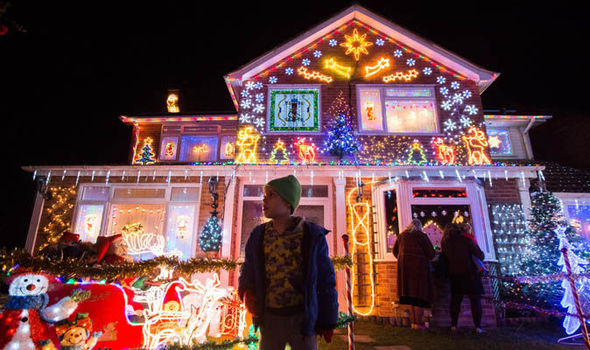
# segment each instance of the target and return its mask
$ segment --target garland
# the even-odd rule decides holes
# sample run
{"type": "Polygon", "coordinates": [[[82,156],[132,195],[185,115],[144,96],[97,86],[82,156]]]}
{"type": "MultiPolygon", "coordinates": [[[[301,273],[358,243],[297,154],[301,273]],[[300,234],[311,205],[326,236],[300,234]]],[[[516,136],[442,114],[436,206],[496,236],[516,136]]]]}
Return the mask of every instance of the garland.
{"type": "Polygon", "coordinates": [[[336,328],[343,328],[347,327],[348,323],[356,322],[357,318],[355,315],[351,315],[341,312],[339,312],[338,319],[336,326],[336,328]]]}
{"type": "MultiPolygon", "coordinates": [[[[74,259],[61,260],[41,256],[33,257],[23,249],[7,250],[3,248],[0,252],[0,265],[3,272],[9,275],[18,267],[26,268],[33,272],[44,272],[67,279],[72,278],[76,279],[83,278],[94,280],[114,280],[127,277],[146,276],[159,272],[161,266],[165,266],[183,275],[189,275],[194,273],[213,272],[219,270],[233,271],[240,265],[236,260],[227,258],[220,259],[194,258],[184,261],[174,257],[158,257],[148,260],[133,262],[122,262],[115,265],[89,265],[74,259]]],[[[336,270],[353,265],[350,257],[333,257],[332,262],[336,270]]]]}
{"type": "Polygon", "coordinates": [[[230,349],[232,346],[240,344],[248,345],[258,343],[258,337],[254,337],[242,338],[238,337],[233,340],[225,340],[220,343],[213,341],[208,341],[204,343],[188,345],[183,345],[176,343],[166,346],[162,349],[171,350],[223,350],[230,349]]]}

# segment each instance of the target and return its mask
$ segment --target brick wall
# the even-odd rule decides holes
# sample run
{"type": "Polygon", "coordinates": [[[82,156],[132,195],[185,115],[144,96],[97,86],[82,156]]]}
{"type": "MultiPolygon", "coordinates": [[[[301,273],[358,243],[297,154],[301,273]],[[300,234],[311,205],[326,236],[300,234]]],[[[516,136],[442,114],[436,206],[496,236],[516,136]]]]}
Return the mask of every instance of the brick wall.
{"type": "Polygon", "coordinates": [[[507,180],[503,179],[494,179],[491,188],[487,180],[484,184],[484,189],[487,203],[490,204],[516,203],[520,203],[520,198],[519,194],[517,181],[521,181],[517,179],[511,179],[507,180]]]}

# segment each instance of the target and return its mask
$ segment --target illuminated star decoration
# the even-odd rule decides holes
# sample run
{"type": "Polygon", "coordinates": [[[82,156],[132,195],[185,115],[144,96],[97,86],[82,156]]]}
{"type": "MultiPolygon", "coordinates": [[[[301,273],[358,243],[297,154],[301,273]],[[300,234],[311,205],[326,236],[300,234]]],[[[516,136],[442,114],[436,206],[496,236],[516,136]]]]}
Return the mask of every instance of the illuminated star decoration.
{"type": "Polygon", "coordinates": [[[340,44],[340,46],[347,48],[345,55],[351,54],[352,52],[357,62],[360,58],[360,54],[363,53],[368,55],[369,53],[367,47],[371,46],[374,44],[365,40],[367,35],[368,34],[359,35],[357,29],[354,29],[353,36],[345,35],[346,42],[340,44]]]}
{"type": "Polygon", "coordinates": [[[501,140],[497,137],[499,136],[493,135],[495,136],[490,136],[488,140],[490,149],[491,148],[499,148],[501,143],[501,140]]]}

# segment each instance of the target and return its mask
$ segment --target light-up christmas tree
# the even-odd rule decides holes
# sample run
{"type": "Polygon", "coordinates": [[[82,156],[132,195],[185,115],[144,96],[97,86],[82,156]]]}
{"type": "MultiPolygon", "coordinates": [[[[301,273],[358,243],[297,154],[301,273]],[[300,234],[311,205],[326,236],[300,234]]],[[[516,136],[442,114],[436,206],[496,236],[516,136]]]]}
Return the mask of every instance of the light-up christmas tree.
{"type": "Polygon", "coordinates": [[[221,250],[222,234],[222,229],[219,218],[217,216],[218,199],[217,188],[218,181],[217,177],[210,177],[208,183],[210,193],[212,197],[212,202],[211,206],[212,208],[211,215],[202,230],[199,236],[199,245],[204,252],[215,252],[221,250]]]}
{"type": "Polygon", "coordinates": [[[350,112],[350,107],[344,98],[342,91],[333,102],[328,111],[328,114],[334,118],[332,128],[328,131],[326,139],[324,143],[324,151],[328,151],[331,155],[338,156],[340,160],[347,155],[354,155],[359,149],[359,143],[351,123],[350,112]]]}
{"type": "Polygon", "coordinates": [[[424,150],[422,146],[418,141],[414,140],[409,151],[407,162],[408,163],[410,164],[423,165],[427,163],[427,159],[424,150]]]}
{"type": "Polygon", "coordinates": [[[270,163],[279,164],[289,164],[290,160],[288,156],[288,152],[285,146],[284,142],[279,139],[275,144],[271,153],[269,160],[270,163]]]}
{"type": "Polygon", "coordinates": [[[147,165],[154,164],[155,162],[155,155],[152,151],[152,144],[153,140],[149,137],[148,136],[145,140],[144,138],[144,144],[142,148],[141,153],[137,154],[135,161],[136,164],[147,165]]]}
{"type": "MultiPolygon", "coordinates": [[[[531,218],[529,222],[527,249],[521,259],[520,271],[516,274],[521,276],[540,277],[561,273],[563,268],[557,264],[562,257],[560,249],[560,239],[564,238],[571,242],[572,253],[585,255],[589,252],[583,252],[585,244],[576,233],[574,229],[564,217],[560,201],[552,193],[545,190],[531,193],[531,218]],[[557,231],[558,227],[563,228],[557,231]]],[[[555,309],[559,309],[563,293],[560,280],[514,284],[509,294],[518,301],[525,304],[555,309]]]]}

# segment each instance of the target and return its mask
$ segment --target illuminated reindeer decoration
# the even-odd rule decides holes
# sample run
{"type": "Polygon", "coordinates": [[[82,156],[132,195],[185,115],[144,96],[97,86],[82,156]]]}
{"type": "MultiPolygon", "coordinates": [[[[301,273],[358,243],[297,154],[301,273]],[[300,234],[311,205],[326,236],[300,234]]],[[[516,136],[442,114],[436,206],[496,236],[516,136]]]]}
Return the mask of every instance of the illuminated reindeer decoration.
{"type": "Polygon", "coordinates": [[[488,146],[488,141],[485,132],[475,127],[471,127],[468,131],[468,135],[462,137],[463,142],[464,142],[469,154],[468,161],[469,165],[477,165],[490,164],[491,162],[486,153],[486,149],[488,146]]]}
{"type": "Polygon", "coordinates": [[[443,138],[437,138],[433,143],[434,147],[435,146],[437,158],[443,164],[454,164],[455,160],[455,152],[454,147],[444,144],[443,138]]]}
{"type": "Polygon", "coordinates": [[[298,150],[298,154],[301,161],[305,164],[310,164],[314,162],[315,162],[316,153],[315,152],[315,145],[311,145],[305,144],[305,138],[300,138],[295,144],[298,150]]]}
{"type": "Polygon", "coordinates": [[[236,143],[237,146],[240,147],[240,151],[235,161],[237,163],[257,163],[257,144],[260,138],[260,135],[252,134],[253,130],[253,127],[249,126],[239,131],[236,143]]]}

